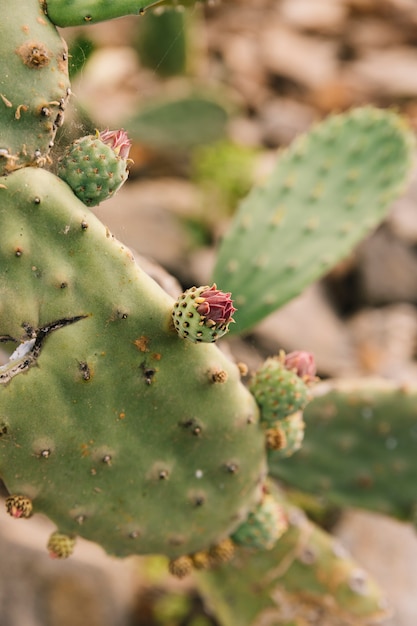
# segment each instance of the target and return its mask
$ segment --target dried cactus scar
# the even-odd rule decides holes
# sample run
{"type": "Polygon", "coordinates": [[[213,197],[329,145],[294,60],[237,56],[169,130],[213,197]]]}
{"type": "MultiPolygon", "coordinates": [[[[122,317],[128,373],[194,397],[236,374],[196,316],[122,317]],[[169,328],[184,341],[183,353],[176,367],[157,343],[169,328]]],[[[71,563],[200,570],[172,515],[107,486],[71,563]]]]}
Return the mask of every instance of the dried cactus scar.
{"type": "MultiPolygon", "coordinates": [[[[47,324],[37,329],[27,327],[26,332],[28,336],[27,340],[20,343],[10,357],[8,363],[0,367],[0,384],[7,384],[15,376],[26,371],[35,364],[40,354],[46,338],[53,332],[88,317],[88,315],[81,315],[62,319],[47,324]]],[[[12,337],[6,336],[2,336],[2,340],[16,341],[12,337]]]]}

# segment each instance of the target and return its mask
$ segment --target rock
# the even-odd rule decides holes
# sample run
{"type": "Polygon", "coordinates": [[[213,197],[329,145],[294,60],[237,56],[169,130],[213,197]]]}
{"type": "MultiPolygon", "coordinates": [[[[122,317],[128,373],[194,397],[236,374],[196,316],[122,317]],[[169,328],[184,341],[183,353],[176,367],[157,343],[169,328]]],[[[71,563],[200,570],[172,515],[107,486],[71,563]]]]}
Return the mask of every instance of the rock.
{"type": "Polygon", "coordinates": [[[288,98],[275,98],[265,103],[260,112],[259,117],[259,122],[262,138],[265,145],[272,146],[278,146],[287,145],[299,134],[308,130],[317,117],[313,108],[307,105],[288,98]]]}
{"type": "Polygon", "coordinates": [[[277,354],[280,348],[287,351],[298,350],[305,350],[313,353],[316,359],[319,375],[333,377],[351,374],[357,370],[358,365],[350,333],[345,324],[338,316],[329,302],[320,283],[316,283],[305,290],[303,294],[291,301],[281,309],[266,318],[254,330],[254,336],[264,350],[266,355],[277,354]]]}
{"type": "Polygon", "coordinates": [[[347,7],[343,0],[316,0],[312,3],[311,0],[284,0],[281,4],[280,11],[282,17],[285,22],[298,30],[304,30],[329,34],[340,34],[343,30],[347,16],[347,7]]]}
{"type": "Polygon", "coordinates": [[[364,53],[362,57],[350,65],[351,76],[359,81],[365,80],[368,84],[368,97],[403,98],[415,98],[417,94],[417,49],[404,46],[391,48],[376,51],[372,50],[364,53]]]}
{"type": "Polygon", "coordinates": [[[417,302],[417,255],[413,247],[406,244],[391,231],[387,225],[383,225],[370,237],[357,248],[357,258],[360,289],[360,300],[366,305],[378,306],[395,302],[417,302]]]}
{"type": "MultiPolygon", "coordinates": [[[[7,518],[3,511],[1,522],[0,547],[0,613],[2,626],[88,626],[130,626],[130,607],[136,586],[133,570],[124,561],[109,558],[97,546],[81,540],[77,544],[74,554],[68,561],[51,560],[45,547],[50,533],[53,529],[52,525],[40,516],[34,516],[30,521],[7,518]]],[[[4,502],[1,503],[5,512],[4,502]]]]}
{"type": "Polygon", "coordinates": [[[412,362],[417,338],[417,312],[414,306],[406,304],[395,304],[375,309],[363,309],[349,319],[348,323],[358,355],[358,361],[364,374],[369,375],[375,375],[405,383],[415,381],[416,367],[412,362]]]}
{"type": "Polygon", "coordinates": [[[333,41],[302,35],[283,25],[279,22],[271,22],[264,30],[259,40],[260,50],[262,61],[268,71],[273,74],[283,76],[292,80],[309,89],[315,89],[334,80],[338,71],[337,44],[333,41]]]}
{"type": "Polygon", "coordinates": [[[101,221],[107,225],[110,231],[114,235],[130,248],[134,249],[140,254],[156,261],[173,272],[184,263],[184,259],[190,243],[180,218],[195,214],[195,209],[199,206],[200,198],[193,185],[179,179],[161,179],[153,181],[133,181],[126,184],[120,189],[117,195],[95,208],[95,212],[101,221]]]}
{"type": "Polygon", "coordinates": [[[377,514],[352,510],[348,510],[343,515],[334,532],[351,553],[376,580],[385,591],[390,605],[393,611],[393,617],[383,622],[383,626],[415,626],[417,622],[417,535],[411,525],[407,525],[377,514]]]}

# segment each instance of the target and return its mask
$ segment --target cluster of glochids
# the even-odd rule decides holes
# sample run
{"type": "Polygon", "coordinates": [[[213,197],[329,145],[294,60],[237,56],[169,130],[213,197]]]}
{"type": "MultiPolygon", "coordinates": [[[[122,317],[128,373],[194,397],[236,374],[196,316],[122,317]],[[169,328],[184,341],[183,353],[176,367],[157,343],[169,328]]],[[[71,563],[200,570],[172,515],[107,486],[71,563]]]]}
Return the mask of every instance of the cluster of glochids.
{"type": "MultiPolygon", "coordinates": [[[[268,359],[250,380],[249,387],[260,409],[260,425],[264,428],[267,449],[280,452],[287,457],[300,447],[304,430],[302,412],[309,399],[309,388],[316,380],[316,368],[312,354],[299,351],[286,354],[282,352],[276,357],[268,359]]],[[[288,527],[286,516],[281,506],[265,488],[260,502],[247,518],[231,535],[205,550],[173,559],[169,563],[169,571],[180,579],[195,569],[206,569],[229,560],[233,557],[236,544],[251,549],[271,549],[288,527]]],[[[215,285],[191,288],[178,298],[173,310],[174,327],[178,329],[180,337],[196,342],[212,342],[227,331],[235,309],[229,293],[221,292],[215,285]]],[[[73,552],[76,537],[56,531],[52,534],[47,545],[50,556],[54,558],[67,558],[73,552]]],[[[15,518],[30,518],[34,508],[31,499],[22,495],[12,495],[6,499],[6,507],[9,514],[15,518]]]]}

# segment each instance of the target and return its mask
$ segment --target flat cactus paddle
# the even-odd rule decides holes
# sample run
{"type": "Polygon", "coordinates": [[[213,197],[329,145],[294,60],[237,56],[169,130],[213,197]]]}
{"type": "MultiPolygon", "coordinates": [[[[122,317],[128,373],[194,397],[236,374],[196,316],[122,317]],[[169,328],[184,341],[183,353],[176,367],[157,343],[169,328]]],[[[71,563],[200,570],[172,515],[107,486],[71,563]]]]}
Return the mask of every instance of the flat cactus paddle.
{"type": "Polygon", "coordinates": [[[45,170],[27,167],[0,179],[0,339],[16,348],[10,362],[0,368],[0,473],[12,497],[8,507],[15,517],[23,510],[20,503],[31,499],[34,512],[44,513],[58,525],[58,535],[51,539],[50,551],[57,557],[67,556],[76,534],[101,544],[107,552],[120,556],[136,553],[163,553],[172,559],[217,545],[239,526],[261,498],[266,466],[265,444],[255,401],[241,383],[239,370],[212,344],[195,344],[177,336],[172,320],[173,300],[136,265],[130,252],[114,238],[64,182],[45,170]]]}
{"type": "Polygon", "coordinates": [[[221,244],[212,280],[222,288],[232,291],[238,309],[231,332],[243,332],[300,293],[311,283],[322,276],[353,249],[385,216],[391,203],[402,191],[412,163],[413,135],[401,118],[394,112],[365,107],[340,115],[336,115],[317,125],[307,134],[298,138],[289,149],[282,151],[274,171],[263,187],[254,188],[241,205],[221,244]]]}

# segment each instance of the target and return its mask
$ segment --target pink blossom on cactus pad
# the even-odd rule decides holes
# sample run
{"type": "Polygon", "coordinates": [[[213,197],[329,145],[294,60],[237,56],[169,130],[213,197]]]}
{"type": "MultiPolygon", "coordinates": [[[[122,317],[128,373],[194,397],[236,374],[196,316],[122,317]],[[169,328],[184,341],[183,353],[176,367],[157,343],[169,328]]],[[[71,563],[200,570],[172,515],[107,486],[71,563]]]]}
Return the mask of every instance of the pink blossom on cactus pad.
{"type": "Polygon", "coordinates": [[[293,351],[285,356],[284,365],[287,369],[293,371],[301,378],[302,378],[307,382],[313,382],[316,376],[316,363],[313,354],[305,351],[293,351]]]}
{"type": "Polygon", "coordinates": [[[216,284],[213,284],[212,287],[208,288],[200,294],[198,301],[197,312],[209,322],[218,327],[223,327],[233,321],[232,316],[237,309],[233,306],[233,302],[231,299],[231,293],[226,293],[218,290],[216,284]]]}
{"type": "Polygon", "coordinates": [[[108,129],[99,133],[99,137],[104,143],[112,148],[116,155],[123,159],[127,159],[128,158],[131,145],[131,142],[125,130],[123,129],[112,131],[108,129]]]}

